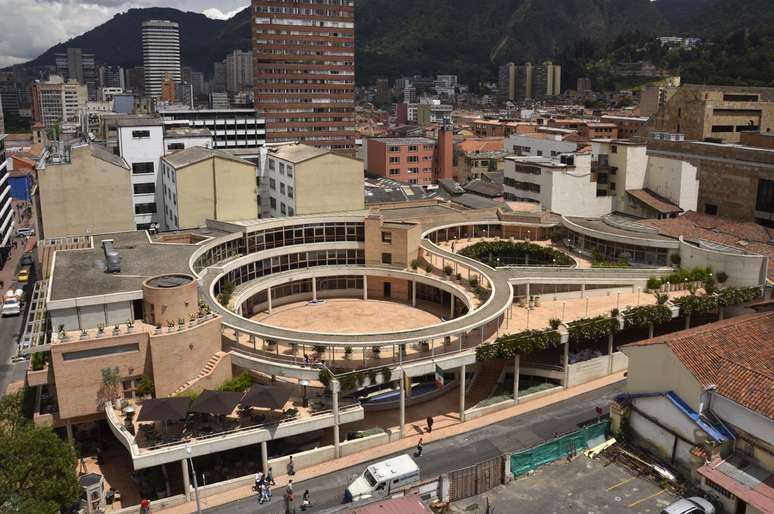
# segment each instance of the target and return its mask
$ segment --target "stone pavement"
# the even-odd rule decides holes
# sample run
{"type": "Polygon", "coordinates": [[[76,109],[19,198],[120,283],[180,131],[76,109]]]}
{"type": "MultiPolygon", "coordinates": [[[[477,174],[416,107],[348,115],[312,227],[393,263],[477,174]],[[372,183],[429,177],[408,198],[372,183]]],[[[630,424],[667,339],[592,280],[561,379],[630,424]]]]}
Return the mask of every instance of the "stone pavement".
{"type": "MultiPolygon", "coordinates": [[[[624,380],[624,371],[588,383],[557,392],[551,395],[501,410],[468,422],[437,428],[430,434],[421,434],[425,444],[482,428],[494,423],[516,416],[523,415],[553,404],[576,397],[590,391],[624,380]]],[[[361,452],[297,471],[293,479],[295,483],[353,466],[388,455],[415,447],[420,436],[409,431],[409,435],[404,439],[369,449],[361,452]]],[[[202,509],[221,505],[253,495],[251,483],[228,491],[200,499],[202,509]]],[[[155,509],[154,512],[163,512],[173,514],[187,514],[196,510],[194,501],[165,509],[155,509]]],[[[282,488],[287,484],[287,475],[276,476],[275,494],[282,492],[282,488]]]]}

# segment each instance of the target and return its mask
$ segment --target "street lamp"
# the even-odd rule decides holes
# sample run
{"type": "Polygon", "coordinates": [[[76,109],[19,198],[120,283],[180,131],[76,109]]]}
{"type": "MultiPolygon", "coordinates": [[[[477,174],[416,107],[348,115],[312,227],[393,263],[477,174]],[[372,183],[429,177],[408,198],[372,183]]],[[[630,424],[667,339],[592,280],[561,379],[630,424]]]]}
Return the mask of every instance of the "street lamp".
{"type": "Polygon", "coordinates": [[[198,483],[193,461],[192,458],[192,451],[190,445],[186,445],[186,451],[190,465],[193,477],[194,489],[196,505],[196,510],[197,514],[201,514],[199,493],[198,490],[198,483]]]}
{"type": "Polygon", "coordinates": [[[304,390],[303,397],[303,407],[307,407],[309,406],[308,395],[307,393],[308,389],[307,389],[310,382],[306,379],[302,379],[299,381],[299,385],[303,386],[303,392],[304,390]]]}

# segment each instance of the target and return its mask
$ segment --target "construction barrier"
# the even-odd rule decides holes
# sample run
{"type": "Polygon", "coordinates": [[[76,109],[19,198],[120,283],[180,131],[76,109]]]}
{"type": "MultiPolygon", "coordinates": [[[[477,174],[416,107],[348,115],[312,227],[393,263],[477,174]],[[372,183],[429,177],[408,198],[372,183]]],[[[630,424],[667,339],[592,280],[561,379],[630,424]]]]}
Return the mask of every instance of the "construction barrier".
{"type": "Polygon", "coordinates": [[[609,430],[609,421],[605,420],[574,432],[563,435],[543,444],[511,455],[510,459],[511,473],[515,476],[520,476],[543,465],[547,464],[568,456],[577,454],[585,449],[593,447],[603,442],[609,430]]]}

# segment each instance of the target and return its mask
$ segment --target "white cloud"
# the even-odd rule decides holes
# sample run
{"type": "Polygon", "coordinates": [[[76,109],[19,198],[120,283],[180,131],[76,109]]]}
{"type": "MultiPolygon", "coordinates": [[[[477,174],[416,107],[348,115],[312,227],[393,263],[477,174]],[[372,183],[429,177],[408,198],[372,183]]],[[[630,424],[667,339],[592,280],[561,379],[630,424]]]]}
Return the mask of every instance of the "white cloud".
{"type": "Polygon", "coordinates": [[[92,29],[108,20],[118,13],[134,7],[165,6],[178,8],[182,10],[204,12],[207,16],[217,19],[227,19],[235,14],[246,4],[245,0],[0,0],[0,68],[33,59],[55,44],[61,43],[92,29]],[[218,3],[218,8],[211,7],[213,3],[218,3]]]}

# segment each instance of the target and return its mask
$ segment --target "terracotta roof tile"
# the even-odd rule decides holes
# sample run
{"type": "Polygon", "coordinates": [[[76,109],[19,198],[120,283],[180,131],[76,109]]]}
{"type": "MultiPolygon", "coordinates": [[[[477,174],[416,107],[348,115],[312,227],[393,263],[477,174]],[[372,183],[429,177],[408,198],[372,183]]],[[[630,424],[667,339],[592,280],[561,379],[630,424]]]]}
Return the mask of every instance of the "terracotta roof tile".
{"type": "Polygon", "coordinates": [[[687,330],[627,345],[624,347],[635,347],[666,344],[703,386],[715,384],[719,394],[774,420],[774,312],[766,312],[732,318],[687,330]]]}
{"type": "Polygon", "coordinates": [[[654,193],[647,189],[635,189],[631,190],[627,190],[626,193],[652,208],[661,213],[677,213],[682,212],[681,208],[663,197],[654,193]]]}

